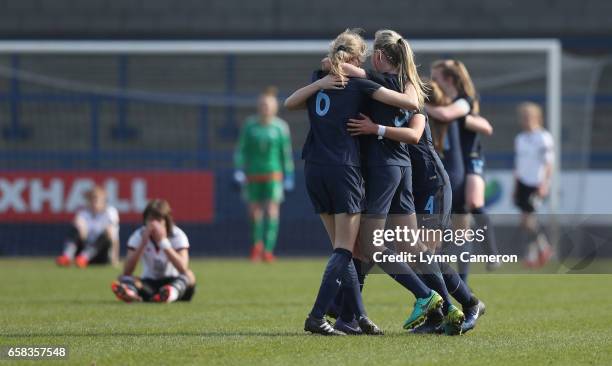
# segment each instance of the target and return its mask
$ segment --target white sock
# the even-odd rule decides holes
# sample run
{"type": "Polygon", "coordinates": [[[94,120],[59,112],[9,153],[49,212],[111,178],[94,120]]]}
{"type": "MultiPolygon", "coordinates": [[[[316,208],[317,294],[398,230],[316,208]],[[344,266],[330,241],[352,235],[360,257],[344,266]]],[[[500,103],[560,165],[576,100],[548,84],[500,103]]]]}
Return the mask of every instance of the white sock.
{"type": "Polygon", "coordinates": [[[550,244],[545,234],[543,233],[539,233],[541,234],[538,234],[536,241],[538,247],[540,251],[543,251],[549,248],[550,246],[550,244]]]}
{"type": "Polygon", "coordinates": [[[67,242],[65,245],[63,253],[63,255],[71,259],[73,259],[77,249],[77,245],[75,243],[71,242],[67,242]]]}
{"type": "Polygon", "coordinates": [[[532,243],[532,244],[529,245],[527,254],[526,259],[529,262],[533,262],[537,261],[538,257],[538,249],[536,245],[532,243]]]}
{"type": "Polygon", "coordinates": [[[179,293],[177,289],[173,286],[169,286],[169,291],[168,302],[173,302],[177,300],[179,295],[179,293]]]}
{"type": "Polygon", "coordinates": [[[92,258],[96,256],[98,252],[98,248],[97,248],[93,245],[88,245],[79,255],[85,257],[88,261],[92,258]]]}

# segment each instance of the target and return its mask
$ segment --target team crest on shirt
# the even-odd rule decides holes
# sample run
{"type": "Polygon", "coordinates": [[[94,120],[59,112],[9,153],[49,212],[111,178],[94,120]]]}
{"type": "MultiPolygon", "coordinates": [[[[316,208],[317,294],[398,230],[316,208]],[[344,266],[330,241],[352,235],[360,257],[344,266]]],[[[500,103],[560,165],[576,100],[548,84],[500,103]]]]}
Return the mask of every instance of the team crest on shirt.
{"type": "Polygon", "coordinates": [[[402,116],[400,117],[396,116],[394,119],[394,123],[395,127],[400,127],[404,125],[410,118],[411,117],[411,113],[409,111],[401,110],[402,116]]]}

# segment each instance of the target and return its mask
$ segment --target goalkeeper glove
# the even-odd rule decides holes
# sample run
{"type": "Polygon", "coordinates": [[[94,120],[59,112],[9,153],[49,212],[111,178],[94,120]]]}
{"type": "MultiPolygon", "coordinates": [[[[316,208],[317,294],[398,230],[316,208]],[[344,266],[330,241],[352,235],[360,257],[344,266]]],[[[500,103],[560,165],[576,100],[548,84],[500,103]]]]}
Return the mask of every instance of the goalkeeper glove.
{"type": "Polygon", "coordinates": [[[233,175],[234,180],[237,184],[242,185],[246,182],[246,177],[245,173],[241,170],[236,170],[233,175]]]}
{"type": "Polygon", "coordinates": [[[283,186],[286,192],[287,191],[293,191],[293,190],[295,187],[295,181],[294,176],[291,172],[291,174],[285,174],[284,180],[283,182],[283,186]]]}

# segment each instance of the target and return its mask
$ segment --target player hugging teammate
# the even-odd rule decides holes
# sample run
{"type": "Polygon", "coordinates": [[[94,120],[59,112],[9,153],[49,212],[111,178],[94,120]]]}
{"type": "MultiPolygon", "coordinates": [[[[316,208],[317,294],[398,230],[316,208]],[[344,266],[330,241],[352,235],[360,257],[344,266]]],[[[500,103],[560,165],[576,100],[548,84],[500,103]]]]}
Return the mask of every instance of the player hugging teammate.
{"type": "MultiPolygon", "coordinates": [[[[437,144],[442,147],[442,160],[449,176],[452,189],[452,212],[457,215],[455,225],[464,228],[468,228],[470,213],[478,229],[486,228],[484,243],[489,254],[498,255],[493,227],[484,208],[485,201],[484,158],[481,143],[481,135],[488,135],[492,134],[492,128],[487,120],[479,116],[479,103],[475,88],[466,67],[460,60],[441,60],[433,63],[431,69],[431,77],[443,93],[438,105],[428,104],[427,109],[427,114],[438,122],[444,125],[442,130],[441,139],[437,144]]],[[[460,272],[463,280],[467,282],[468,262],[459,262],[460,272]]],[[[498,267],[500,263],[488,263],[487,268],[492,271],[498,267]]],[[[468,244],[467,250],[472,246],[468,244]]]]}
{"type": "MultiPolygon", "coordinates": [[[[375,70],[361,70],[363,41],[355,32],[346,31],[333,41],[328,58],[322,63],[329,75],[317,72],[313,83],[295,92],[285,103],[288,108],[308,108],[311,128],[304,149],[306,183],[309,195],[327,230],[335,249],[326,269],[316,302],[305,324],[305,330],[329,335],[348,334],[369,334],[367,324],[361,324],[365,314],[360,295],[354,288],[353,268],[359,268],[358,279],[362,286],[369,267],[372,246],[368,239],[374,228],[384,228],[386,223],[416,228],[415,207],[412,189],[415,179],[419,190],[419,213],[427,213],[437,220],[438,225],[444,225],[450,209],[450,186],[444,169],[434,149],[430,131],[422,111],[424,89],[416,71],[411,50],[406,40],[394,31],[384,30],[376,33],[372,63],[375,70]],[[326,310],[329,315],[331,295],[335,295],[335,314],[338,318],[334,329],[322,318],[326,310]],[[357,252],[353,253],[357,232],[364,241],[357,252]],[[411,145],[417,160],[416,164],[411,162],[411,145]],[[365,113],[369,113],[380,125],[375,124],[365,113]],[[356,135],[371,135],[359,140],[356,135]],[[412,175],[415,165],[420,168],[412,175]]],[[[404,328],[424,333],[443,332],[453,335],[472,329],[484,307],[448,264],[443,273],[438,263],[416,266],[417,273],[405,263],[376,263],[391,277],[415,295],[417,301],[411,314],[404,324],[404,328]],[[450,291],[462,304],[470,317],[464,324],[464,314],[451,303],[449,296],[450,291]]],[[[385,254],[395,253],[389,248],[379,248],[385,254]]],[[[419,250],[428,251],[427,247],[421,243],[419,250]]]]}
{"type": "Polygon", "coordinates": [[[132,234],[127,243],[128,251],[123,273],[111,286],[113,292],[117,298],[126,302],[159,302],[190,301],[195,291],[196,280],[194,274],[189,268],[189,242],[185,233],[174,224],[170,206],[166,200],[156,199],[148,203],[143,213],[143,225],[132,234]],[[136,278],[133,274],[139,260],[142,264],[143,268],[141,276],[136,278]]]}

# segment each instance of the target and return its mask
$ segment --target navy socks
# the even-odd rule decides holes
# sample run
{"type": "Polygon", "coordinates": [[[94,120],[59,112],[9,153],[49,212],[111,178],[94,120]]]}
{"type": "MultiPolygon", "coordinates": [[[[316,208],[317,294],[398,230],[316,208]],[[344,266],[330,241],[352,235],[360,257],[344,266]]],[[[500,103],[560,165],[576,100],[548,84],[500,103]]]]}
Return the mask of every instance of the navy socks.
{"type": "Polygon", "coordinates": [[[310,314],[317,319],[322,319],[324,316],[327,309],[333,301],[341,286],[343,277],[348,278],[346,274],[350,260],[351,262],[352,254],[349,250],[338,248],[333,250],[333,252],[329,259],[323,275],[322,281],[313,307],[310,314]]]}
{"type": "MultiPolygon", "coordinates": [[[[452,304],[450,296],[439,266],[439,263],[436,261],[431,264],[419,262],[417,266],[420,273],[420,277],[426,285],[440,294],[444,301],[442,308],[444,314],[446,314],[450,305],[452,304]]],[[[426,252],[427,255],[431,255],[431,252],[426,252]]]]}
{"type": "Polygon", "coordinates": [[[343,306],[340,316],[343,320],[348,322],[352,321],[354,314],[357,319],[367,316],[367,315],[361,294],[361,289],[353,260],[348,264],[347,269],[342,278],[341,292],[343,296],[343,306]]]}
{"type": "Polygon", "coordinates": [[[470,290],[466,283],[462,280],[457,272],[446,262],[441,262],[443,263],[439,263],[446,286],[448,291],[462,306],[466,307],[474,305],[474,300],[470,290]]]}
{"type": "MultiPolygon", "coordinates": [[[[428,297],[432,290],[426,286],[407,263],[403,262],[382,262],[380,263],[376,263],[380,268],[402,286],[412,292],[416,298],[421,298],[428,297]]],[[[396,255],[396,253],[390,249],[386,248],[382,253],[390,256],[396,255]]]]}

